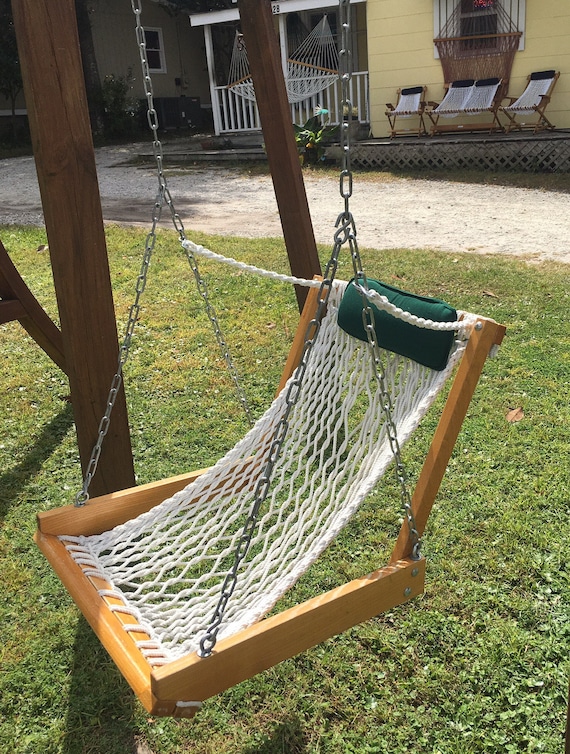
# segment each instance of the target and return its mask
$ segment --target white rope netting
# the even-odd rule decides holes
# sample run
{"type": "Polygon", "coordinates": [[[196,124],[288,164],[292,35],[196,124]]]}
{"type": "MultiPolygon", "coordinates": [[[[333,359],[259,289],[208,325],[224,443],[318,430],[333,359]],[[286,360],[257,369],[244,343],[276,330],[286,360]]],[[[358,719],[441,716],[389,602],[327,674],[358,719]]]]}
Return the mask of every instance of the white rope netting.
{"type": "MultiPolygon", "coordinates": [[[[339,533],[393,460],[384,424],[385,417],[368,345],[346,334],[337,325],[337,309],[346,284],[335,281],[321,330],[312,350],[300,394],[290,414],[289,429],[272,475],[271,489],[262,506],[249,553],[238,575],[237,586],[228,604],[218,638],[230,636],[263,617],[339,533]]],[[[216,608],[225,576],[232,569],[236,547],[253,501],[255,488],[286,403],[286,388],[250,431],[224,458],[183,490],[141,516],[98,536],[61,537],[70,553],[87,575],[104,579],[108,583],[101,596],[121,599],[122,606],[109,606],[132,617],[126,631],[143,631],[149,639],[138,644],[150,665],[160,665],[197,650],[216,608]]],[[[401,444],[407,440],[438,393],[464,349],[466,341],[456,340],[446,369],[438,373],[395,354],[384,351],[386,383],[393,399],[393,418],[401,444]]]]}
{"type": "Polygon", "coordinates": [[[423,91],[420,91],[409,94],[402,94],[399,99],[394,109],[388,112],[392,115],[396,115],[403,118],[408,118],[419,113],[423,91]]]}
{"type": "Polygon", "coordinates": [[[438,114],[443,117],[455,117],[460,113],[464,111],[467,104],[475,87],[474,84],[470,86],[450,87],[441,103],[434,109],[434,113],[438,114]]]}
{"type": "Polygon", "coordinates": [[[467,102],[466,110],[469,114],[473,115],[490,110],[493,106],[500,83],[497,79],[494,83],[490,83],[473,87],[471,94],[467,102]]]}
{"type": "MultiPolygon", "coordinates": [[[[338,78],[338,51],[326,14],[304,40],[287,61],[287,74],[285,78],[288,99],[290,103],[300,102],[324,90],[338,78]]],[[[250,70],[246,47],[242,34],[236,33],[228,77],[228,88],[243,98],[255,101],[255,92],[250,70]]]]}
{"type": "Polygon", "coordinates": [[[491,83],[476,85],[450,87],[446,95],[440,104],[432,111],[443,117],[450,118],[455,117],[459,114],[463,114],[476,115],[492,108],[501,82],[498,79],[491,83]]]}
{"type": "Polygon", "coordinates": [[[552,84],[552,78],[542,79],[530,80],[522,95],[510,105],[503,107],[502,110],[515,112],[519,114],[532,114],[537,106],[541,103],[542,97],[547,94],[552,84]]]}

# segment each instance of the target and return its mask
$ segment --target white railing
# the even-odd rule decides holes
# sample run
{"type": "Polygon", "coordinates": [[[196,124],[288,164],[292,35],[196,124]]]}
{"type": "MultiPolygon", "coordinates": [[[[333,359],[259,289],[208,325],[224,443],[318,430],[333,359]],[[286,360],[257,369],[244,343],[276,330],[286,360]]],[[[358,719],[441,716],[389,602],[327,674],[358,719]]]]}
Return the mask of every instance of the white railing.
{"type": "MultiPolygon", "coordinates": [[[[261,124],[257,107],[255,102],[245,99],[226,87],[214,87],[215,102],[213,104],[214,128],[217,135],[230,132],[247,132],[261,130],[261,124]]],[[[323,91],[300,102],[291,104],[292,123],[303,124],[314,114],[315,108],[320,107],[329,111],[329,123],[334,124],[339,122],[339,111],[341,99],[341,92],[340,83],[336,81],[323,91]]],[[[352,73],[350,85],[350,98],[359,122],[364,123],[370,123],[368,88],[368,71],[352,73]]]]}

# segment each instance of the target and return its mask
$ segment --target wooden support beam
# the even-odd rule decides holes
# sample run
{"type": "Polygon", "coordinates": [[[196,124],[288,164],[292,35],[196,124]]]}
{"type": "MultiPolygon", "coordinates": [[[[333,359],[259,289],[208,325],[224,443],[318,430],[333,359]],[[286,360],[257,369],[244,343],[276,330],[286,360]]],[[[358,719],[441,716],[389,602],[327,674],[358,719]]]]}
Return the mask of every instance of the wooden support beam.
{"type": "Polygon", "coordinates": [[[15,267],[1,241],[0,243],[0,323],[18,320],[28,333],[46,353],[63,371],[67,372],[61,333],[33,295],[15,267]]]}
{"type": "MultiPolygon", "coordinates": [[[[247,49],[249,63],[255,89],[257,104],[262,125],[265,147],[276,196],[287,251],[293,275],[309,279],[322,274],[303,179],[302,171],[292,125],[291,111],[287,96],[278,41],[269,0],[238,0],[242,31],[247,49]]],[[[305,302],[306,289],[296,286],[296,293],[300,312],[305,302]]]]}
{"type": "MultiPolygon", "coordinates": [[[[82,466],[86,468],[105,408],[112,379],[117,367],[118,341],[100,199],[78,39],[74,0],[13,0],[12,5],[30,127],[60,316],[62,336],[82,466]]],[[[111,424],[91,487],[92,494],[102,494],[133,485],[135,481],[125,399],[122,388],[118,394],[111,424]]]]}

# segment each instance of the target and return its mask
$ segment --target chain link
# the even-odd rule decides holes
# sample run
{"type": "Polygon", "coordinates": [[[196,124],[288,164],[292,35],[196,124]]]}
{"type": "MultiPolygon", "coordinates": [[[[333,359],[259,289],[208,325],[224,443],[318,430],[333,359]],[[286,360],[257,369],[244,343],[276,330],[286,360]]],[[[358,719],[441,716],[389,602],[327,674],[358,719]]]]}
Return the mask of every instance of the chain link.
{"type": "Polygon", "coordinates": [[[104,439],[109,430],[111,414],[122,382],[123,368],[129,356],[133,333],[140,314],[140,301],[146,287],[148,272],[152,255],[156,242],[156,229],[161,217],[163,203],[163,193],[160,187],[154,205],[151,228],[146,237],[142,264],[136,283],[136,290],[135,299],[130,309],[127,323],[122,343],[119,350],[117,370],[113,378],[107,401],[105,412],[100,422],[96,441],[91,454],[84,477],[82,489],[75,495],[75,505],[79,507],[85,505],[89,498],[89,488],[98,465],[104,439]]]}
{"type": "MultiPolygon", "coordinates": [[[[136,20],[135,34],[139,51],[145,96],[147,100],[147,121],[153,137],[152,144],[158,183],[158,189],[153,212],[151,229],[146,238],[141,270],[137,279],[135,299],[130,309],[124,336],[119,352],[117,371],[113,377],[107,400],[105,412],[99,424],[97,436],[84,476],[82,488],[75,496],[75,506],[83,506],[89,499],[89,487],[97,469],[104,439],[109,430],[111,414],[123,379],[123,369],[129,355],[133,333],[140,314],[140,300],[146,286],[151,257],[156,243],[157,228],[165,203],[169,210],[173,225],[178,234],[181,243],[186,240],[184,225],[175,208],[163,169],[164,160],[162,145],[158,134],[159,124],[158,115],[154,106],[154,99],[152,79],[148,62],[145,33],[141,21],[142,8],[141,0],[131,0],[131,7],[136,20]]],[[[235,387],[236,393],[250,424],[254,424],[247,399],[221,329],[216,312],[211,302],[206,282],[200,273],[195,257],[190,249],[183,247],[196,282],[199,294],[204,302],[207,315],[212,325],[217,342],[235,387]]]]}
{"type": "Polygon", "coordinates": [[[288,386],[283,415],[275,428],[264,469],[254,489],[254,497],[250,512],[243,528],[236,550],[232,567],[227,573],[223,583],[220,597],[207,630],[200,642],[199,656],[206,657],[211,654],[215,646],[227,604],[236,587],[240,567],[247,555],[259,516],[260,509],[268,495],[274,468],[280,455],[288,430],[288,420],[300,393],[311,351],[320,329],[322,319],[326,310],[338,264],[338,257],[342,244],[340,240],[333,246],[333,252],[326,267],[318,295],[318,306],[314,317],[308,324],[305,334],[304,345],[299,364],[288,386]]]}
{"type": "MultiPolygon", "coordinates": [[[[148,121],[153,137],[153,152],[155,160],[158,180],[163,200],[169,209],[173,225],[178,234],[181,245],[186,239],[185,229],[181,219],[176,210],[163,168],[164,161],[162,145],[158,133],[159,121],[154,105],[154,99],[151,76],[147,56],[145,35],[140,16],[142,12],[141,0],[131,0],[132,9],[136,19],[136,35],[140,53],[140,59],[144,85],[148,106],[148,121]]],[[[250,424],[254,423],[246,396],[241,384],[240,379],[230,354],[229,349],[220,327],[218,317],[210,298],[206,280],[201,276],[195,256],[188,247],[183,246],[189,264],[195,279],[199,294],[204,302],[207,315],[211,323],[220,351],[225,362],[234,385],[238,399],[241,404],[250,424]]]]}
{"type": "MultiPolygon", "coordinates": [[[[339,54],[339,71],[341,78],[341,104],[342,110],[341,151],[342,157],[340,193],[345,202],[345,210],[336,223],[342,225],[350,251],[355,281],[368,293],[369,288],[367,279],[363,269],[356,236],[356,228],[349,206],[349,200],[352,193],[352,182],[350,132],[349,125],[352,113],[352,104],[350,98],[350,87],[352,72],[351,17],[350,0],[339,0],[339,17],[341,29],[341,50],[339,54]]],[[[394,459],[396,479],[399,484],[402,508],[408,528],[412,549],[412,558],[420,558],[421,540],[414,517],[406,470],[402,459],[397,430],[393,417],[393,402],[387,386],[384,368],[375,328],[375,322],[373,312],[367,297],[362,293],[363,308],[362,318],[371,354],[375,378],[379,388],[385,419],[386,428],[392,455],[394,459]]]]}
{"type": "MultiPolygon", "coordinates": [[[[280,454],[288,428],[288,420],[301,389],[309,357],[320,328],[337,270],[339,257],[343,246],[348,245],[350,252],[356,281],[368,292],[367,278],[363,270],[356,238],[356,229],[349,205],[353,184],[350,157],[350,133],[349,126],[352,110],[349,94],[351,77],[350,12],[350,0],[340,0],[341,38],[341,49],[339,53],[339,71],[341,78],[342,96],[340,196],[344,201],[344,211],[339,214],[335,225],[334,244],[319,291],[318,307],[314,318],[307,327],[304,346],[299,364],[288,387],[283,415],[275,429],[264,470],[256,485],[251,509],[242,531],[234,557],[234,561],[223,582],[220,597],[209,626],[200,642],[199,656],[208,657],[215,647],[226,607],[236,587],[240,567],[247,555],[258,520],[260,508],[268,497],[273,470],[280,454]]],[[[402,503],[412,543],[412,557],[418,558],[421,542],[414,518],[404,465],[402,461],[393,414],[392,400],[386,385],[386,380],[376,336],[374,318],[368,299],[363,296],[363,319],[371,352],[375,378],[379,387],[391,451],[395,460],[397,480],[400,486],[402,503]]]]}

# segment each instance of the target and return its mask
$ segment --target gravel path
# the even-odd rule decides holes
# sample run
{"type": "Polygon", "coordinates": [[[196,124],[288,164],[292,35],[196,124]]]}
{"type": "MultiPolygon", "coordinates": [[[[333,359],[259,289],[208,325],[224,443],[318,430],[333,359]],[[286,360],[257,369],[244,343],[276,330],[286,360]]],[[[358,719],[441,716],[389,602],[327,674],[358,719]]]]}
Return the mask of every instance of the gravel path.
{"type": "MultiPolygon", "coordinates": [[[[376,248],[428,248],[457,252],[464,251],[522,256],[535,261],[550,259],[570,263],[570,195],[531,189],[440,181],[401,179],[376,184],[356,176],[351,207],[355,217],[360,246],[376,248]]],[[[198,167],[179,171],[169,169],[169,184],[174,201],[188,231],[197,230],[224,235],[252,237],[281,235],[281,229],[270,176],[247,176],[242,171],[219,167],[198,167]]],[[[96,151],[103,210],[105,221],[129,224],[148,224],[156,189],[156,177],[151,168],[124,165],[133,151],[128,147],[105,147],[96,151]]],[[[43,224],[43,217],[33,158],[0,159],[0,224],[43,224]]],[[[309,174],[306,178],[306,189],[317,241],[331,243],[335,219],[342,207],[337,178],[309,174]]]]}

